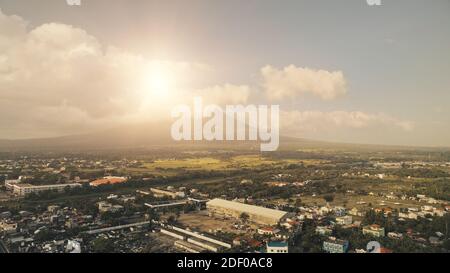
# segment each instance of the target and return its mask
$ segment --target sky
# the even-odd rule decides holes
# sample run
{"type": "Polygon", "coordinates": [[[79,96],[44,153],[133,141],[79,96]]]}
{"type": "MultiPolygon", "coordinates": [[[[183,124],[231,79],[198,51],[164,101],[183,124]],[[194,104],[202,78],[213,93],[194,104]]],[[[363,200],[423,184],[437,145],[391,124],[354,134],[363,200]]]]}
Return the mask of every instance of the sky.
{"type": "Polygon", "coordinates": [[[219,104],[280,104],[282,134],[306,138],[339,142],[450,147],[450,0],[382,0],[382,6],[369,6],[365,0],[321,0],[307,1],[239,0],[213,1],[81,0],[81,6],[68,6],[65,0],[0,0],[0,139],[16,139],[57,136],[83,133],[151,120],[168,118],[172,107],[179,103],[191,103],[193,96],[200,95],[208,102],[219,104]]]}

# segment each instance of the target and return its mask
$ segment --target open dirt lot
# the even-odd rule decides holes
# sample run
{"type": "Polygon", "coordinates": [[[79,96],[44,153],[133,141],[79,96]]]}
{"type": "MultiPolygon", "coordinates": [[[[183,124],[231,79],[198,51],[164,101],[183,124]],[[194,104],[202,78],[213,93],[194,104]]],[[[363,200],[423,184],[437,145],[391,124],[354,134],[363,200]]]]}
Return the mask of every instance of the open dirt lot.
{"type": "Polygon", "coordinates": [[[239,234],[247,232],[245,231],[234,228],[234,224],[239,222],[239,220],[233,219],[228,219],[213,217],[208,216],[207,211],[202,211],[198,212],[186,214],[181,215],[178,221],[184,225],[184,226],[203,231],[208,232],[220,231],[234,233],[239,234]]]}

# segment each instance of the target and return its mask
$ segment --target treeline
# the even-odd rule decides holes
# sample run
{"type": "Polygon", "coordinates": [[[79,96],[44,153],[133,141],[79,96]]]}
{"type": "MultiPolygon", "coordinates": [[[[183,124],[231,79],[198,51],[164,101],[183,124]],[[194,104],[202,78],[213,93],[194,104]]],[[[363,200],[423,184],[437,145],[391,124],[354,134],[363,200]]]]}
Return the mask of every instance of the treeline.
{"type": "Polygon", "coordinates": [[[135,189],[154,186],[160,184],[169,185],[174,182],[178,182],[183,181],[197,179],[207,179],[216,177],[220,177],[237,175],[240,171],[227,171],[223,172],[211,171],[185,171],[177,175],[168,177],[164,176],[155,176],[147,180],[145,180],[140,177],[134,177],[125,183],[115,184],[109,184],[93,187],[86,183],[81,186],[83,187],[72,188],[68,187],[64,189],[64,192],[50,191],[46,191],[38,193],[32,193],[25,197],[25,200],[30,201],[50,200],[58,198],[62,196],[73,196],[90,194],[95,193],[105,193],[119,191],[122,189],[135,189]]]}
{"type": "Polygon", "coordinates": [[[394,171],[393,174],[401,177],[405,177],[426,178],[435,178],[450,177],[450,175],[448,172],[435,168],[401,168],[399,169],[394,171]]]}
{"type": "Polygon", "coordinates": [[[414,185],[414,189],[408,192],[408,195],[416,196],[417,194],[421,194],[429,196],[436,199],[450,201],[450,179],[445,178],[447,179],[440,179],[436,181],[428,182],[424,182],[418,183],[414,185]]]}

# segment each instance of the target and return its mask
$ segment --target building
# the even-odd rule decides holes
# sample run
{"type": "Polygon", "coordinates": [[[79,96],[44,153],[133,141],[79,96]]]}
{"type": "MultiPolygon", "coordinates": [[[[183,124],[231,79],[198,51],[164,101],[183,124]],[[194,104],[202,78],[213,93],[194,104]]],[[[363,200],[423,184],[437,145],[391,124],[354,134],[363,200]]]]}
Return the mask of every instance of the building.
{"type": "Polygon", "coordinates": [[[283,242],[273,241],[267,243],[266,248],[267,253],[289,253],[289,249],[288,244],[287,242],[283,242]]]}
{"type": "Polygon", "coordinates": [[[209,235],[205,235],[185,229],[173,226],[171,228],[175,231],[185,234],[185,235],[193,237],[222,247],[230,249],[231,247],[232,249],[232,244],[220,240],[209,235]]]}
{"type": "Polygon", "coordinates": [[[149,221],[144,221],[146,222],[140,222],[129,224],[116,226],[104,228],[97,229],[85,231],[84,234],[93,235],[109,232],[118,230],[122,230],[132,228],[148,227],[146,226],[150,225],[150,222],[149,221]]]}
{"type": "Polygon", "coordinates": [[[47,207],[47,211],[51,213],[57,213],[60,208],[59,206],[55,205],[51,205],[47,207]]]}
{"type": "Polygon", "coordinates": [[[72,188],[81,187],[82,185],[78,183],[73,183],[71,184],[64,184],[44,185],[40,185],[36,186],[29,184],[15,184],[13,187],[13,193],[20,196],[24,196],[28,195],[32,193],[37,193],[47,191],[56,191],[61,192],[65,190],[67,188],[72,188]]]}
{"type": "Polygon", "coordinates": [[[341,240],[337,239],[334,237],[329,237],[329,239],[323,242],[323,250],[328,253],[345,253],[348,251],[349,243],[349,242],[345,240],[341,240]]]}
{"type": "Polygon", "coordinates": [[[418,214],[413,212],[409,212],[403,213],[401,212],[397,215],[401,218],[412,219],[417,220],[418,216],[418,214]]]}
{"type": "Polygon", "coordinates": [[[203,235],[196,232],[173,226],[169,226],[160,229],[160,232],[164,234],[172,237],[177,239],[179,243],[175,244],[178,248],[184,249],[189,252],[198,253],[207,251],[212,252],[218,252],[225,248],[230,248],[233,246],[231,244],[219,240],[210,236],[203,235]]]}
{"type": "Polygon", "coordinates": [[[81,246],[80,242],[73,240],[68,240],[66,247],[66,253],[81,253],[81,246]]]}
{"type": "Polygon", "coordinates": [[[0,215],[0,219],[6,219],[11,217],[12,215],[13,214],[9,211],[4,211],[6,212],[1,212],[0,215]]]}
{"type": "Polygon", "coordinates": [[[181,240],[177,240],[174,244],[177,248],[184,250],[190,253],[201,253],[205,251],[204,249],[200,247],[186,241],[181,240]]]}
{"type": "Polygon", "coordinates": [[[255,223],[265,225],[276,225],[288,217],[288,213],[283,211],[272,209],[251,205],[220,199],[213,199],[206,203],[207,208],[211,216],[212,215],[216,215],[228,217],[233,217],[238,219],[243,214],[249,215],[249,220],[255,223]]]}
{"type": "Polygon", "coordinates": [[[17,223],[9,222],[0,222],[0,233],[4,233],[3,232],[7,234],[10,233],[15,233],[17,231],[18,225],[17,223]]]}
{"type": "Polygon", "coordinates": [[[333,210],[334,214],[338,217],[345,216],[346,214],[346,208],[337,206],[333,208],[333,210]]]}
{"type": "Polygon", "coordinates": [[[187,237],[187,242],[191,244],[195,245],[208,251],[217,253],[218,252],[221,250],[221,246],[215,244],[207,241],[196,238],[189,237],[188,239],[187,237]]]}
{"type": "Polygon", "coordinates": [[[189,200],[182,200],[180,201],[164,202],[152,204],[147,203],[143,204],[148,207],[153,209],[162,208],[174,207],[179,206],[183,206],[187,204],[189,204],[189,200]]]}
{"type": "Polygon", "coordinates": [[[258,234],[262,235],[266,235],[273,236],[279,233],[280,231],[280,230],[273,227],[262,227],[257,230],[258,234]]]}
{"type": "Polygon", "coordinates": [[[395,232],[390,232],[386,235],[390,238],[393,239],[401,239],[403,238],[403,234],[395,232]]]}
{"type": "Polygon", "coordinates": [[[352,216],[342,216],[340,217],[336,217],[336,223],[339,225],[348,226],[346,225],[351,225],[353,222],[352,216]]]}
{"type": "Polygon", "coordinates": [[[101,179],[93,180],[95,181],[90,182],[90,186],[97,187],[103,185],[114,184],[118,184],[123,183],[127,181],[127,178],[123,177],[106,176],[101,179]]]}
{"type": "Polygon", "coordinates": [[[315,230],[315,233],[321,235],[331,235],[333,231],[332,229],[326,226],[317,226],[315,230]]]}
{"type": "Polygon", "coordinates": [[[155,188],[150,188],[151,192],[157,197],[161,197],[166,196],[176,199],[175,198],[179,197],[184,198],[185,196],[184,192],[178,192],[166,190],[163,190],[155,188]]]}
{"type": "Polygon", "coordinates": [[[123,210],[123,206],[119,205],[113,205],[110,203],[103,201],[97,203],[99,211],[103,213],[108,212],[114,213],[123,210]]]}
{"type": "Polygon", "coordinates": [[[359,211],[356,207],[355,207],[351,209],[348,214],[354,216],[360,216],[360,217],[364,216],[364,213],[359,211]]]}
{"type": "Polygon", "coordinates": [[[384,228],[379,226],[379,225],[374,224],[372,225],[363,227],[363,234],[366,235],[370,235],[376,237],[384,237],[385,235],[385,230],[384,228]]]}
{"type": "Polygon", "coordinates": [[[13,191],[15,185],[19,184],[20,182],[21,184],[21,180],[17,179],[18,180],[5,180],[5,183],[4,183],[6,190],[13,191]]]}
{"type": "Polygon", "coordinates": [[[430,244],[434,245],[438,245],[442,244],[442,242],[438,237],[432,236],[428,239],[430,243],[430,244]]]}

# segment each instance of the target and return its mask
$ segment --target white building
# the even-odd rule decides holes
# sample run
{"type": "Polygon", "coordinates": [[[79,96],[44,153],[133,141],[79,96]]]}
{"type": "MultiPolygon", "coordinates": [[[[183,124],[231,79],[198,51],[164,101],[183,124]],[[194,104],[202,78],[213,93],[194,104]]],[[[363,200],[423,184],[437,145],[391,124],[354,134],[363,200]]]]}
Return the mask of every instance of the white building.
{"type": "Polygon", "coordinates": [[[14,184],[12,189],[13,193],[20,196],[24,196],[28,195],[32,193],[37,193],[47,191],[56,191],[60,192],[66,189],[67,188],[72,188],[81,187],[82,185],[78,183],[73,183],[71,184],[65,184],[43,185],[39,185],[37,186],[29,184],[14,184]]]}
{"type": "Polygon", "coordinates": [[[245,213],[249,216],[249,220],[255,223],[266,225],[275,225],[279,223],[283,220],[287,218],[288,214],[287,212],[258,206],[251,205],[220,199],[213,199],[206,203],[207,208],[211,215],[216,215],[229,217],[233,217],[239,219],[241,215],[245,213]]]}
{"type": "Polygon", "coordinates": [[[280,230],[276,228],[272,227],[262,227],[257,230],[258,234],[263,235],[268,235],[272,236],[275,235],[280,232],[280,230]]]}
{"type": "Polygon", "coordinates": [[[348,249],[349,245],[349,242],[345,240],[341,240],[334,237],[329,237],[329,239],[323,242],[323,250],[328,253],[346,253],[348,249]]]}
{"type": "Polygon", "coordinates": [[[401,212],[397,215],[401,218],[412,219],[417,220],[418,216],[418,214],[413,212],[401,213],[401,212]]]}
{"type": "Polygon", "coordinates": [[[154,188],[150,188],[151,191],[155,197],[159,197],[168,196],[175,199],[175,198],[179,197],[183,198],[185,197],[185,193],[181,191],[176,192],[171,189],[165,190],[154,188]]]}
{"type": "Polygon", "coordinates": [[[385,235],[385,231],[384,227],[380,227],[379,225],[374,224],[372,225],[371,225],[363,227],[363,234],[366,235],[370,235],[376,237],[384,237],[385,235]]]}
{"type": "Polygon", "coordinates": [[[105,212],[110,212],[114,213],[122,210],[123,208],[123,206],[119,205],[113,205],[110,203],[103,201],[97,203],[99,211],[104,213],[105,212]]]}
{"type": "Polygon", "coordinates": [[[386,235],[390,238],[393,239],[401,239],[403,238],[403,234],[395,232],[390,232],[386,235]]]}
{"type": "Polygon", "coordinates": [[[351,225],[353,221],[353,220],[352,216],[343,216],[339,217],[336,217],[336,223],[339,225],[344,225],[342,226],[351,225]]]}
{"type": "Polygon", "coordinates": [[[66,248],[66,252],[69,253],[81,253],[81,244],[77,241],[73,240],[69,240],[67,243],[66,248]]]}
{"type": "Polygon", "coordinates": [[[331,235],[333,231],[332,229],[326,226],[317,226],[315,230],[316,234],[325,235],[331,235]]]}

